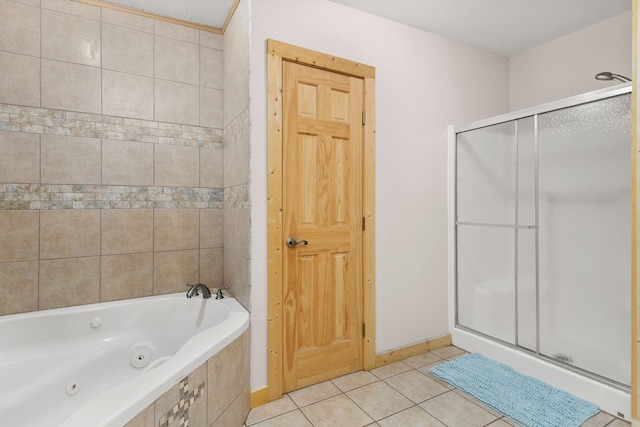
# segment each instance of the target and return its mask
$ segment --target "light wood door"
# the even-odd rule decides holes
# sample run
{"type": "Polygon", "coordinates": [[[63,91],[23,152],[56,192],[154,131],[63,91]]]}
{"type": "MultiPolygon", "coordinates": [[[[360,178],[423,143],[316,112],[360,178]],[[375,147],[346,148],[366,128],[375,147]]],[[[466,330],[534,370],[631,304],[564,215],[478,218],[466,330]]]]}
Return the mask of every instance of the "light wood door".
{"type": "Polygon", "coordinates": [[[357,78],[292,63],[283,62],[283,128],[284,234],[309,243],[290,248],[284,245],[283,268],[283,314],[284,390],[289,391],[361,369],[363,332],[362,313],[362,235],[363,79],[357,78]]]}

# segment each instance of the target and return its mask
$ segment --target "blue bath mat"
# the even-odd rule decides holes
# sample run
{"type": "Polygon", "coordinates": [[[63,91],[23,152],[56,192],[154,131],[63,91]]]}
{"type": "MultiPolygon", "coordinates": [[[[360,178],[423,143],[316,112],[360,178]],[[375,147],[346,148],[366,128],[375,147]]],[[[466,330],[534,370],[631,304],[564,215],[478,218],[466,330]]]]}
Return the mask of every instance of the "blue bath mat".
{"type": "Polygon", "coordinates": [[[598,406],[532,377],[521,374],[508,366],[478,354],[468,354],[452,361],[431,368],[429,372],[471,395],[517,422],[528,427],[578,427],[586,420],[599,412],[598,406]]]}

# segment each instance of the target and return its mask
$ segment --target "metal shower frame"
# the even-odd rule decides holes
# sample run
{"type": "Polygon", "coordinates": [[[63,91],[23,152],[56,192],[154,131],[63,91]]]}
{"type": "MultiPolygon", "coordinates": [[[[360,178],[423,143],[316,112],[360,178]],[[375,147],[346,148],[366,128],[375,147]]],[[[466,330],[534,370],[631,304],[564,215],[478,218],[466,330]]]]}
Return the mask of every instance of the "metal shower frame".
{"type": "Polygon", "coordinates": [[[531,355],[624,391],[628,392],[630,387],[586,370],[564,363],[540,353],[540,306],[539,283],[539,248],[538,183],[538,115],[630,93],[633,87],[629,83],[613,86],[560,100],[457,126],[448,126],[448,196],[449,288],[449,329],[458,328],[531,355]],[[510,343],[464,326],[458,323],[457,250],[457,225],[473,225],[502,228],[521,229],[535,229],[535,276],[536,349],[533,351],[518,344],[518,233],[515,233],[515,266],[514,270],[515,290],[515,344],[510,343]],[[518,225],[518,193],[515,194],[515,225],[466,222],[457,221],[458,215],[456,201],[457,192],[456,171],[457,163],[456,134],[513,121],[515,126],[516,160],[515,172],[516,188],[518,188],[518,120],[533,117],[534,123],[534,148],[535,152],[534,165],[535,174],[534,199],[534,225],[518,225]]]}

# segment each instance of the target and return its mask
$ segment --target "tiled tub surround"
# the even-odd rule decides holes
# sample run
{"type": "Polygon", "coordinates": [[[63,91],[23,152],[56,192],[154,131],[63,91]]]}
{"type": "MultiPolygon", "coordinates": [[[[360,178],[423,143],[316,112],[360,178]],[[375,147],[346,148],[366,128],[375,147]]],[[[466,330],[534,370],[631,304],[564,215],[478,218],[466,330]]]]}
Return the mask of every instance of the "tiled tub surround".
{"type": "Polygon", "coordinates": [[[0,236],[0,315],[183,291],[187,282],[202,282],[214,287],[223,283],[224,223],[222,36],[154,19],[67,0],[0,0],[0,22],[4,31],[0,43],[0,236]]]}
{"type": "Polygon", "coordinates": [[[124,426],[127,427],[227,427],[242,426],[249,412],[250,404],[249,372],[250,332],[247,331],[223,350],[203,364],[124,426]]]}
{"type": "Polygon", "coordinates": [[[0,317],[0,340],[3,344],[3,357],[0,363],[0,418],[8,425],[37,425],[43,427],[121,427],[150,405],[157,416],[148,426],[177,425],[178,418],[189,419],[191,426],[211,426],[228,408],[234,423],[221,425],[241,425],[249,409],[248,396],[240,396],[249,378],[248,352],[249,332],[249,314],[235,299],[228,297],[221,300],[197,298],[187,299],[182,292],[173,294],[0,317]],[[38,411],[31,411],[34,401],[40,402],[38,411]]]}

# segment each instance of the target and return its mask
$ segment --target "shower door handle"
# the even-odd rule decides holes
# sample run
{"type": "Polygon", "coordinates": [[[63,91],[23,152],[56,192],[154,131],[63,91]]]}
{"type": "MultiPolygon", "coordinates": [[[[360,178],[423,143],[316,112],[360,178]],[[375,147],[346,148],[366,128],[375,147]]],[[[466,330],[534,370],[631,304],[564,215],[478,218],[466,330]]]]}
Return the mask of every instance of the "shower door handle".
{"type": "Polygon", "coordinates": [[[291,236],[287,238],[285,242],[288,248],[294,248],[297,246],[301,244],[304,245],[308,245],[308,241],[306,240],[302,240],[298,241],[297,242],[293,236],[291,236]]]}

